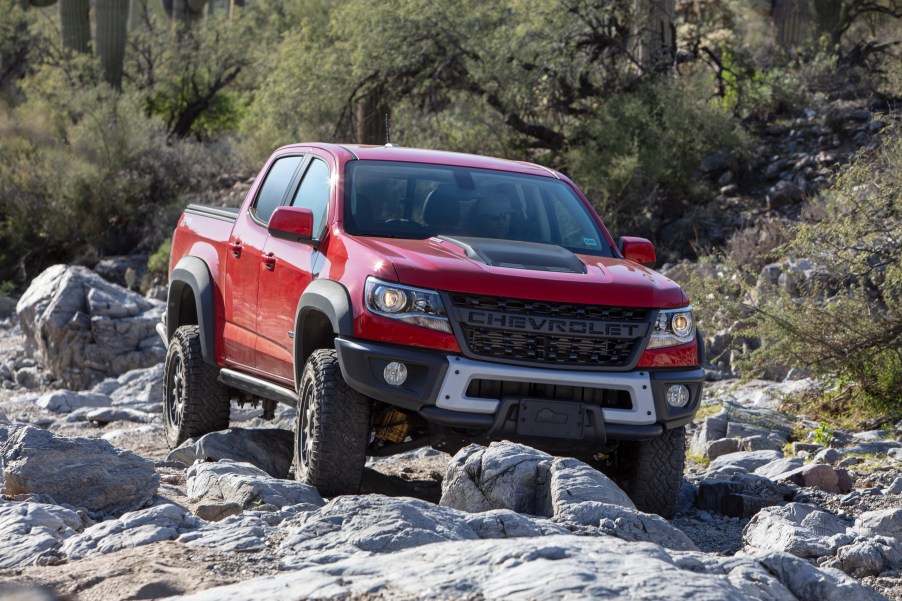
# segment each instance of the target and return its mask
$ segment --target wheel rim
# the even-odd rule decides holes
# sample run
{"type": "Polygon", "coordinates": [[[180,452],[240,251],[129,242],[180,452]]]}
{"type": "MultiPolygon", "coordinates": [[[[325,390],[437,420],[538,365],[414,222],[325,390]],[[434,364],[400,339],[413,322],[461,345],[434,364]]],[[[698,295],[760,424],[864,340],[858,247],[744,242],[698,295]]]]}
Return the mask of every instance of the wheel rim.
{"type": "Polygon", "coordinates": [[[184,364],[180,357],[177,353],[173,358],[173,363],[166,391],[168,396],[167,409],[167,416],[171,424],[176,428],[180,428],[183,422],[186,403],[187,386],[186,388],[184,364]]]}
{"type": "Polygon", "coordinates": [[[298,468],[305,474],[309,465],[309,461],[312,456],[314,443],[314,435],[313,431],[314,419],[314,386],[312,382],[307,382],[303,389],[301,397],[301,402],[298,413],[299,417],[298,436],[297,446],[299,463],[298,468]]]}

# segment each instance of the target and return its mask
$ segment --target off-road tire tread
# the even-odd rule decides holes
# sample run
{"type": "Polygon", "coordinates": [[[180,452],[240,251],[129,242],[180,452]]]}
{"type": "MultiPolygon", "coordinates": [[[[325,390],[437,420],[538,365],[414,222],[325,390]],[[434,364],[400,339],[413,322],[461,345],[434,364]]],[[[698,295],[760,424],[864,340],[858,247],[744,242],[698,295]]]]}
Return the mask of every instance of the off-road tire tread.
{"type": "Polygon", "coordinates": [[[313,415],[313,430],[314,443],[305,475],[301,469],[300,436],[303,398],[299,398],[295,443],[296,476],[317,488],[321,495],[328,497],[359,492],[363,475],[370,430],[370,400],[347,385],[341,373],[336,351],[332,349],[321,349],[313,352],[305,365],[299,393],[303,395],[308,378],[312,378],[315,388],[312,402],[316,404],[313,415]]]}
{"type": "Polygon", "coordinates": [[[682,479],[685,462],[685,431],[684,426],[670,430],[666,430],[658,437],[645,441],[622,443],[618,453],[623,453],[623,461],[619,470],[622,486],[640,511],[657,514],[667,519],[673,517],[682,479]]]}
{"type": "MultiPolygon", "coordinates": [[[[230,415],[230,396],[228,388],[218,381],[219,370],[205,362],[202,356],[199,325],[180,326],[174,333],[170,343],[170,353],[173,344],[179,345],[183,358],[187,392],[187,399],[182,426],[176,430],[169,421],[165,400],[163,410],[167,441],[172,449],[188,439],[228,428],[230,415]]],[[[170,365],[168,353],[164,376],[164,386],[168,386],[169,381],[168,372],[170,365]]]]}

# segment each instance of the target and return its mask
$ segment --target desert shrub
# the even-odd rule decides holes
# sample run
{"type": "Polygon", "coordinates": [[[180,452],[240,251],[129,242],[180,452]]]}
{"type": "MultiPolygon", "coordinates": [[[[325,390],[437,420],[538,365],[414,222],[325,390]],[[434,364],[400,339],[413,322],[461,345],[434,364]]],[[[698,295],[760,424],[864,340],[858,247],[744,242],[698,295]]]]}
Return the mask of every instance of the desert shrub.
{"type": "Polygon", "coordinates": [[[101,82],[94,61],[80,59],[63,67],[46,65],[22,84],[29,101],[13,109],[0,109],[0,280],[26,281],[50,263],[62,260],[89,261],[102,254],[129,252],[141,245],[147,223],[159,211],[176,200],[196,177],[201,166],[185,161],[185,145],[168,143],[166,129],[160,120],[144,115],[140,98],[130,94],[119,94],[101,82]]]}
{"type": "Polygon", "coordinates": [[[902,415],[902,248],[902,139],[899,128],[887,132],[881,147],[860,157],[839,176],[820,211],[810,212],[820,218],[799,224],[781,250],[786,256],[807,259],[815,265],[808,277],[799,277],[791,295],[784,287],[755,296],[753,333],[761,339],[762,347],[751,354],[747,367],[758,370],[774,364],[799,367],[817,375],[848,383],[849,398],[894,415],[902,415]]]}

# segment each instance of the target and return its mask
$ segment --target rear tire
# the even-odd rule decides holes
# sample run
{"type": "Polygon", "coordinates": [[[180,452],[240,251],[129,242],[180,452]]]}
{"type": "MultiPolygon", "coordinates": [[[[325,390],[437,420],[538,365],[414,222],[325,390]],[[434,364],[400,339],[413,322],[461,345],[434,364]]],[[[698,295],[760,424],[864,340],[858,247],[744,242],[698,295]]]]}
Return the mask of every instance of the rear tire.
{"type": "Polygon", "coordinates": [[[667,519],[673,518],[680,490],[685,462],[685,427],[667,430],[652,440],[621,442],[616,453],[616,470],[621,487],[630,497],[640,511],[657,514],[667,519]]]}
{"type": "Polygon", "coordinates": [[[371,401],[351,388],[343,380],[335,350],[321,349],[313,352],[305,364],[300,386],[295,434],[295,476],[297,480],[315,486],[322,495],[328,497],[359,492],[366,459],[366,450],[369,442],[371,401]]]}
{"type": "Polygon", "coordinates": [[[189,438],[228,428],[230,408],[229,390],[218,381],[219,370],[203,361],[201,350],[199,325],[180,326],[173,335],[169,343],[164,370],[164,389],[163,418],[167,442],[170,448],[175,448],[189,438]]]}

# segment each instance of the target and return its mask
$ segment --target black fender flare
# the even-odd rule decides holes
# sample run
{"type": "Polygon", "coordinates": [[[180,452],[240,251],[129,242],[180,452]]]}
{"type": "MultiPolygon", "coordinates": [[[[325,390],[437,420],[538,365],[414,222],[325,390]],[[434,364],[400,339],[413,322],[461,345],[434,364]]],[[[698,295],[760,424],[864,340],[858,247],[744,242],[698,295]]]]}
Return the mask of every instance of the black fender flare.
{"type": "Polygon", "coordinates": [[[167,340],[171,340],[173,334],[181,322],[182,308],[181,300],[185,289],[190,289],[193,295],[200,334],[202,356],[205,362],[217,368],[215,348],[215,320],[213,283],[208,266],[202,259],[194,256],[184,256],[177,264],[170,275],[170,281],[168,295],[166,324],[167,340]]]}
{"type": "Polygon", "coordinates": [[[349,337],[354,335],[353,312],[349,292],[342,284],[332,280],[319,279],[313,281],[302,294],[297,305],[295,320],[294,349],[293,348],[295,386],[299,386],[304,366],[304,357],[309,354],[305,346],[303,323],[306,316],[313,312],[321,313],[327,318],[331,325],[333,335],[349,337]]]}

